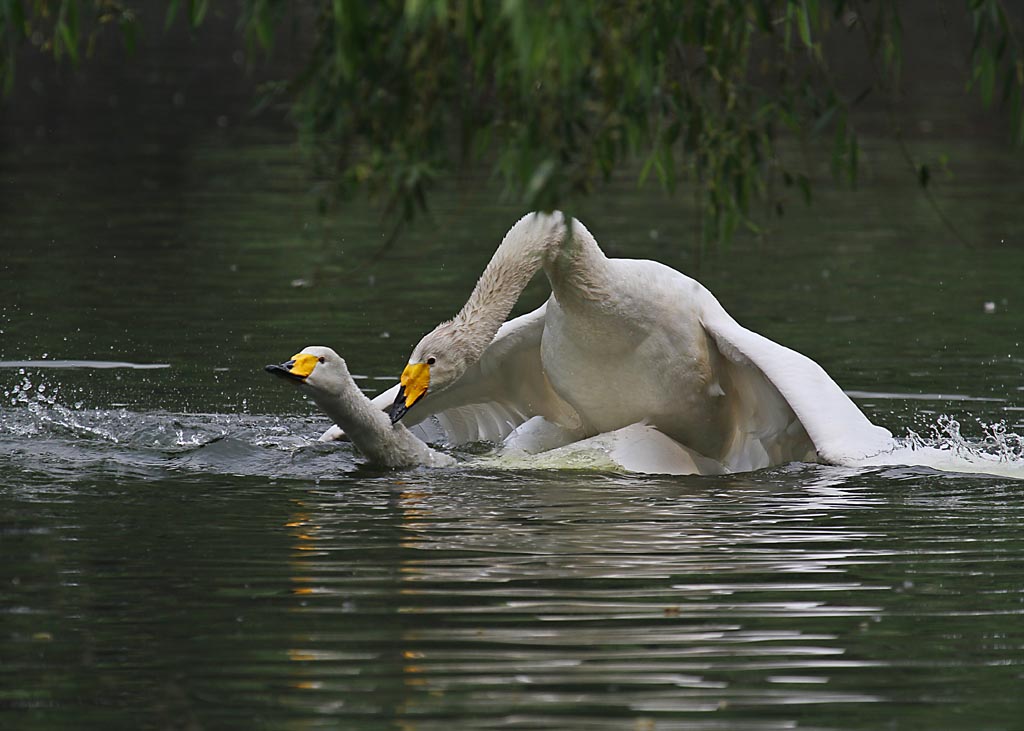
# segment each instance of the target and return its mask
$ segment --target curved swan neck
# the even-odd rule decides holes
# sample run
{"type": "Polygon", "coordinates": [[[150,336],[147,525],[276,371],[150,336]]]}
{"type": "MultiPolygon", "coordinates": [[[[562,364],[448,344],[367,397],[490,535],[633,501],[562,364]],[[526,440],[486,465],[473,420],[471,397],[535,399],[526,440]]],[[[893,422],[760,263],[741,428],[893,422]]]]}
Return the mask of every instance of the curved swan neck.
{"type": "Polygon", "coordinates": [[[430,465],[435,466],[448,463],[452,460],[446,455],[436,452],[414,436],[406,427],[400,424],[392,425],[389,417],[363,394],[350,377],[333,379],[328,387],[320,386],[308,389],[318,407],[343,428],[355,446],[371,461],[384,467],[404,467],[420,465],[430,465]]]}
{"type": "Polygon", "coordinates": [[[453,325],[464,335],[469,363],[477,360],[508,316],[523,290],[552,252],[562,246],[565,236],[565,217],[557,211],[550,214],[531,213],[525,216],[510,229],[489,262],[464,306],[452,320],[453,325]]]}
{"type": "Polygon", "coordinates": [[[543,266],[556,299],[561,303],[577,300],[607,300],[611,289],[607,267],[608,259],[598,245],[593,236],[580,221],[572,219],[572,236],[564,240],[560,245],[549,248],[544,260],[543,266]]]}

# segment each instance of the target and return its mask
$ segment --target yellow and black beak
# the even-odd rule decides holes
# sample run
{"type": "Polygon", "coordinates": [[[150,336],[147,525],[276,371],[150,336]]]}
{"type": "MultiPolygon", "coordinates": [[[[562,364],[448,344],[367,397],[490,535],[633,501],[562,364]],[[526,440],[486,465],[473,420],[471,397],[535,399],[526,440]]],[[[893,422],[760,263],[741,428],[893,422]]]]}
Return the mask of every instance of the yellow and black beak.
{"type": "Polygon", "coordinates": [[[304,382],[307,377],[311,374],[318,361],[316,356],[306,353],[299,353],[284,363],[280,364],[273,364],[265,366],[265,370],[273,375],[298,382],[304,382]]]}
{"type": "Polygon", "coordinates": [[[397,423],[414,404],[421,399],[428,389],[430,381],[430,366],[426,363],[410,363],[405,368],[400,379],[400,388],[396,398],[390,409],[389,413],[392,423],[397,423]]]}

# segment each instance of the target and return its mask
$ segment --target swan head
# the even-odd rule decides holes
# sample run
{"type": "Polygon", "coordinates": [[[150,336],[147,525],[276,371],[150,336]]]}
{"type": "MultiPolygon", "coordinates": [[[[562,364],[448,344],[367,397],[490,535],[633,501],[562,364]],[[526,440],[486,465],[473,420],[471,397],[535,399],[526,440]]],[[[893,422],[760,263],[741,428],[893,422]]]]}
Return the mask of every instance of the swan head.
{"type": "Polygon", "coordinates": [[[392,422],[397,423],[425,394],[443,391],[461,378],[469,366],[480,355],[466,339],[466,331],[451,320],[441,324],[421,339],[414,349],[400,379],[400,389],[389,412],[392,422]]]}
{"type": "Polygon", "coordinates": [[[331,348],[320,346],[308,346],[284,363],[264,366],[267,372],[301,386],[305,386],[322,391],[336,391],[338,385],[351,378],[346,362],[331,348]]]}

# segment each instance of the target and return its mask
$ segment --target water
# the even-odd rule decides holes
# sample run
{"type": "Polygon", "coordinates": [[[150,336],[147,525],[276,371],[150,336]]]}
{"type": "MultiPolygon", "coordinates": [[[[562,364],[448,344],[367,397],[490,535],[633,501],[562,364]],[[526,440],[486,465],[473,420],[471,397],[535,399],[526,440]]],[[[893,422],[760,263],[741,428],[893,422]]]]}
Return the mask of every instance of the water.
{"type": "Polygon", "coordinates": [[[380,473],[357,468],[345,453],[294,437],[311,426],[305,419],[196,417],[83,413],[77,434],[24,439],[5,461],[4,561],[4,714],[13,728],[263,727],[446,728],[788,728],[954,727],[1008,729],[1019,716],[1022,593],[1019,483],[891,467],[870,472],[802,464],[724,478],[642,478],[592,473],[439,471],[380,473]],[[121,420],[145,423],[131,446],[113,446],[94,429],[121,420]]]}
{"type": "MultiPolygon", "coordinates": [[[[743,238],[726,252],[699,252],[689,203],[618,180],[577,212],[611,255],[650,256],[700,277],[742,323],[815,358],[925,466],[867,465],[858,468],[800,464],[726,477],[645,477],[594,469],[502,469],[479,459],[484,448],[464,450],[454,470],[389,472],[368,468],[350,446],[315,442],[327,424],[314,408],[261,370],[311,344],[328,344],[344,355],[369,395],[391,386],[417,337],[457,310],[502,234],[523,213],[484,181],[468,179],[439,196],[432,215],[385,253],[377,210],[360,202],[320,219],[307,193],[313,186],[284,130],[261,124],[221,126],[220,97],[188,102],[164,121],[145,111],[176,90],[165,79],[110,132],[95,113],[75,116],[96,94],[61,101],[54,117],[80,119],[84,131],[47,120],[41,133],[22,107],[1,126],[0,172],[0,728],[446,729],[1019,729],[1024,671],[1024,489],[1020,435],[1024,434],[1022,164],[989,138],[917,140],[915,150],[950,149],[958,176],[938,182],[936,195],[975,244],[965,248],[932,216],[885,142],[866,141],[864,189],[854,194],[823,188],[812,210],[794,205],[765,241],[743,238]],[[943,463],[982,465],[978,475],[941,471],[943,463]]],[[[517,312],[540,304],[545,288],[536,281],[517,312]]]]}

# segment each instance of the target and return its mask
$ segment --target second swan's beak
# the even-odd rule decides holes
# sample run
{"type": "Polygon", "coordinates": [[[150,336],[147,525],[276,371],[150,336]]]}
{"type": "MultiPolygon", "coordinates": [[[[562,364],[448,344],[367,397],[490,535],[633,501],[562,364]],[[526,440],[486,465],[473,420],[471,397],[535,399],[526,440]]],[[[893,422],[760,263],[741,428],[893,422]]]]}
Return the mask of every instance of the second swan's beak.
{"type": "Polygon", "coordinates": [[[402,374],[400,381],[400,388],[396,398],[389,412],[392,423],[397,423],[414,404],[421,399],[428,389],[430,380],[430,367],[427,363],[407,364],[402,374]]]}
{"type": "Polygon", "coordinates": [[[292,359],[281,364],[273,364],[265,366],[265,371],[274,375],[291,380],[302,382],[311,374],[318,361],[317,357],[306,353],[301,353],[296,355],[292,359]]]}

